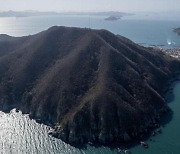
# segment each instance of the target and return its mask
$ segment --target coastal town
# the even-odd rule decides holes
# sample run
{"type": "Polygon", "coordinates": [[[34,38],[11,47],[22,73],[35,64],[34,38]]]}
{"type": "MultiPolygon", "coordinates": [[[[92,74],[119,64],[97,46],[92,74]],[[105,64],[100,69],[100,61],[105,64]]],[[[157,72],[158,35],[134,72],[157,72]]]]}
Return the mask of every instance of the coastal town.
{"type": "MultiPolygon", "coordinates": [[[[167,49],[162,49],[163,51],[164,52],[172,57],[180,59],[180,47],[175,47],[177,48],[167,49]]],[[[173,31],[178,35],[180,35],[180,28],[175,28],[173,31]]]]}
{"type": "Polygon", "coordinates": [[[161,51],[172,57],[180,59],[180,47],[176,48],[170,49],[162,49],[161,47],[161,51]]]}

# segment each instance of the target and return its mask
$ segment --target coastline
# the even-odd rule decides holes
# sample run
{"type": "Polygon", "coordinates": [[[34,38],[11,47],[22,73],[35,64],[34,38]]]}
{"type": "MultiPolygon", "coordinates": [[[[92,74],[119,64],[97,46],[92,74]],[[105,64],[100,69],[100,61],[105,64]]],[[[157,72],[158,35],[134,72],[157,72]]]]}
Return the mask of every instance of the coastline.
{"type": "MultiPolygon", "coordinates": [[[[164,121],[165,116],[170,112],[172,112],[168,106],[168,102],[166,101],[167,105],[160,109],[159,112],[157,112],[152,121],[144,125],[145,126],[141,128],[140,133],[135,138],[127,142],[120,142],[117,144],[118,143],[103,144],[106,146],[116,149],[128,149],[140,144],[141,141],[145,141],[149,140],[152,135],[152,131],[153,132],[158,129],[162,126],[162,121],[164,121]]],[[[1,112],[2,111],[6,113],[10,112],[14,107],[17,110],[15,111],[21,110],[23,114],[28,114],[28,115],[30,119],[34,119],[36,122],[41,124],[41,123],[51,127],[51,132],[50,130],[49,135],[54,136],[52,137],[58,138],[54,132],[55,131],[54,126],[56,125],[53,125],[47,122],[36,119],[30,116],[30,113],[27,112],[27,110],[21,109],[23,108],[18,105],[17,107],[15,104],[13,106],[9,106],[5,111],[1,108],[1,112]]],[[[164,99],[170,92],[171,94],[172,90],[176,83],[180,81],[180,73],[178,73],[174,78],[169,80],[169,81],[165,87],[164,92],[164,99]]],[[[98,147],[102,146],[102,144],[96,143],[91,143],[89,142],[88,144],[84,145],[85,144],[71,145],[77,148],[82,149],[86,147],[88,145],[98,147]]],[[[159,133],[155,134],[158,135],[158,134],[159,133]]]]}
{"type": "MultiPolygon", "coordinates": [[[[173,112],[169,107],[168,102],[169,104],[169,97],[172,93],[173,89],[176,85],[176,84],[180,83],[180,71],[179,74],[175,77],[169,81],[169,82],[165,88],[164,93],[164,97],[165,99],[169,110],[167,112],[163,113],[158,122],[159,126],[155,128],[151,129],[149,129],[149,131],[140,138],[139,138],[132,140],[132,142],[124,144],[124,143],[118,147],[117,146],[118,151],[123,151],[127,150],[127,151],[131,152],[131,147],[132,149],[134,147],[142,144],[139,142],[143,141],[145,144],[148,141],[152,141],[151,137],[157,136],[164,132],[160,129],[163,127],[165,126],[163,125],[168,125],[168,123],[172,120],[173,112]]],[[[142,148],[144,148],[143,145],[142,148]]],[[[149,148],[151,148],[150,146],[149,148]]]]}
{"type": "MultiPolygon", "coordinates": [[[[166,104],[154,114],[153,118],[149,119],[144,125],[140,126],[139,131],[137,132],[132,132],[132,134],[134,134],[133,138],[129,139],[131,140],[117,142],[105,143],[104,144],[94,141],[96,142],[88,142],[88,143],[84,145],[84,144],[80,142],[77,144],[76,142],[75,144],[71,143],[69,144],[78,148],[79,148],[79,144],[83,147],[87,145],[99,146],[103,145],[105,146],[117,148],[120,147],[131,147],[135,145],[140,144],[141,141],[148,140],[151,136],[155,136],[153,134],[155,133],[157,136],[158,134],[157,130],[162,126],[161,124],[165,117],[168,113],[172,112],[168,105],[168,103],[169,102],[165,101],[166,104]]],[[[166,95],[170,93],[171,93],[172,87],[174,87],[175,83],[178,83],[176,82],[180,81],[180,71],[176,76],[169,80],[165,87],[165,88],[162,93],[163,93],[163,97],[166,101],[166,95]]],[[[50,136],[51,135],[62,140],[62,137],[59,137],[59,132],[56,132],[56,126],[54,132],[51,132],[50,136]]]]}
{"type": "MultiPolygon", "coordinates": [[[[111,145],[107,146],[107,147],[116,151],[117,149],[117,152],[122,151],[126,151],[124,150],[131,152],[133,151],[131,151],[132,149],[130,148],[133,148],[139,145],[140,145],[140,141],[142,140],[146,142],[146,141],[149,142],[149,141],[152,142],[152,140],[155,141],[153,140],[155,139],[151,139],[151,136],[147,134],[140,140],[134,140],[129,143],[124,143],[126,144],[120,143],[122,144],[111,145]]],[[[89,143],[88,145],[89,145],[96,148],[97,146],[97,148],[102,146],[103,145],[93,144],[89,143]]],[[[86,149],[87,144],[86,146],[81,146],[75,148],[82,149],[86,149]]],[[[49,132],[48,132],[51,137],[51,132],[53,131],[52,126],[50,126],[51,128],[49,132]]],[[[178,82],[176,81],[173,82],[171,81],[172,82],[171,87],[169,87],[170,90],[172,86],[176,84],[174,83],[178,82]]],[[[148,149],[144,149],[143,147],[139,147],[142,148],[142,151],[146,150],[149,151],[148,149]]],[[[151,149],[151,145],[152,144],[148,143],[149,144],[149,148],[151,149]]],[[[28,113],[28,116],[30,119],[29,115],[28,113]]],[[[161,134],[157,134],[157,136],[159,135],[161,134]]],[[[165,115],[166,116],[168,113],[165,115]]],[[[36,122],[38,123],[37,120],[36,122]]],[[[163,134],[163,129],[162,132],[163,134]]],[[[164,120],[164,117],[163,118],[164,120]]],[[[161,126],[162,128],[162,125],[161,126]]]]}
{"type": "MultiPolygon", "coordinates": [[[[91,121],[92,110],[88,107],[83,104],[84,108],[78,108],[77,112],[73,113],[72,117],[67,113],[68,120],[62,121],[62,125],[56,115],[54,117],[52,113],[55,109],[54,105],[51,109],[51,112],[48,106],[41,107],[37,108],[42,99],[42,104],[44,103],[40,94],[39,99],[35,104],[39,104],[36,107],[31,107],[31,100],[33,96],[30,90],[25,91],[21,97],[18,98],[22,100],[18,102],[14,102],[15,98],[13,93],[9,98],[10,93],[5,91],[5,92],[1,94],[1,97],[6,99],[1,101],[1,105],[7,106],[5,102],[9,102],[15,106],[9,106],[9,108],[16,106],[17,110],[21,110],[25,113],[29,113],[30,118],[37,119],[35,120],[39,123],[49,124],[51,122],[55,127],[55,131],[51,133],[56,137],[61,139],[68,143],[73,144],[73,142],[79,144],[85,144],[85,142],[92,142],[96,144],[98,142],[102,145],[114,144],[115,143],[120,144],[123,142],[128,143],[136,139],[142,138],[145,135],[149,133],[153,130],[159,127],[159,123],[163,115],[169,111],[169,109],[162,96],[163,90],[166,90],[165,86],[172,80],[175,74],[173,70],[180,71],[177,69],[179,65],[173,69],[172,69],[178,62],[173,63],[175,60],[167,58],[163,60],[162,65],[164,64],[165,66],[159,66],[156,62],[157,59],[151,58],[151,52],[147,48],[149,55],[148,59],[153,62],[156,67],[151,67],[150,61],[145,68],[151,68],[155,73],[159,68],[163,69],[166,65],[167,72],[162,73],[159,71],[155,74],[152,72],[144,72],[144,65],[142,65],[142,69],[140,72],[136,68],[140,75],[143,75],[143,72],[148,74],[148,73],[154,77],[154,80],[146,80],[151,84],[156,84],[157,86],[152,87],[147,85],[147,90],[141,96],[142,84],[137,84],[138,89],[133,89],[137,92],[133,94],[133,98],[135,99],[136,107],[131,109],[124,105],[126,107],[119,106],[118,110],[116,104],[109,104],[114,106],[111,111],[106,105],[104,110],[110,112],[110,114],[103,114],[106,112],[102,111],[101,117],[97,114],[97,108],[95,105],[94,109],[96,117],[98,116],[98,122],[95,120],[91,121]],[[110,122],[108,121],[101,123],[102,119],[106,116],[110,118],[107,119],[115,121],[113,124],[116,125],[116,120],[122,119],[121,126],[113,127],[111,131],[108,130],[113,125],[110,125],[106,126],[106,133],[104,133],[104,123],[108,124],[110,122]],[[83,124],[91,124],[92,126],[90,130],[83,124]],[[158,83],[161,77],[164,79],[163,82],[158,83]],[[116,115],[112,116],[113,111],[117,113],[116,115]],[[169,63],[166,64],[166,60],[169,59],[169,63]],[[138,106],[140,101],[142,106],[138,106]],[[136,94],[140,98],[136,98],[136,94]],[[135,119],[132,115],[136,115],[135,119]],[[121,134],[117,138],[116,135],[121,134]],[[134,112],[135,108],[138,111],[134,112]],[[87,118],[83,119],[84,115],[87,118]],[[100,123],[101,124],[103,126],[99,127],[100,123]],[[80,131],[76,133],[75,130],[80,131]],[[145,99],[149,96],[149,99],[145,99]],[[94,126],[97,127],[94,130],[94,126]],[[94,135],[92,132],[93,129],[94,135]],[[86,131],[82,131],[86,129],[86,131]]],[[[135,68],[136,65],[129,65],[129,68],[125,69],[116,67],[122,65],[117,59],[117,62],[110,66],[114,68],[114,75],[117,75],[115,69],[119,70],[117,72],[124,70],[126,71],[131,68],[135,68]]],[[[137,53],[134,55],[139,55],[140,46],[139,48],[134,44],[128,41],[123,39],[122,42],[128,46],[130,45],[133,50],[128,50],[130,53],[137,48],[137,53]]],[[[128,88],[136,87],[135,86],[133,78],[126,79],[126,76],[121,76],[117,79],[112,76],[112,78],[118,83],[123,84],[119,81],[121,78],[127,81],[132,81],[132,86],[128,88]]],[[[106,88],[102,90],[102,93],[107,92],[106,95],[100,95],[97,100],[102,103],[103,98],[105,98],[108,93],[107,89],[111,87],[107,86],[106,88]]],[[[140,83],[147,77],[141,76],[141,78],[138,77],[137,79],[140,83]]],[[[108,104],[115,101],[111,95],[109,95],[110,101],[106,103],[108,104]]],[[[127,103],[134,103],[129,99],[131,95],[128,94],[126,100],[127,98],[127,103]]],[[[112,57],[111,62],[117,56],[112,51],[112,57]]],[[[110,38],[114,37],[115,41],[117,38],[113,35],[107,34],[110,38]]],[[[158,53],[157,58],[161,59],[162,54],[158,53]]],[[[147,62],[146,58],[138,65],[145,64],[142,62],[147,62]]],[[[132,59],[131,55],[126,55],[126,57],[132,59]]],[[[122,98],[115,102],[123,102],[122,98]]],[[[123,95],[118,93],[114,96],[121,96],[123,95]]],[[[107,32],[102,31],[103,35],[101,37],[105,35],[107,32]]],[[[102,72],[106,72],[105,67],[104,66],[102,72]]],[[[144,49],[142,48],[141,54],[143,55],[144,49]]],[[[123,46],[118,47],[120,51],[123,46]]],[[[110,55],[107,51],[107,57],[110,55]]],[[[45,95],[50,93],[46,91],[45,95]]],[[[100,108],[102,108],[102,104],[100,104],[100,108]]],[[[122,58],[120,53],[119,55],[121,59],[122,58]]],[[[107,61],[102,61],[103,64],[107,61]]],[[[103,80],[108,80],[108,77],[103,80]]],[[[46,100],[47,104],[50,101],[46,100]]],[[[57,28],[58,27],[54,27],[53,30],[57,28]]],[[[132,72],[133,76],[134,74],[133,70],[132,72]]],[[[3,88],[6,90],[6,86],[3,88]]],[[[113,47],[115,48],[116,43],[113,47]]],[[[106,63],[109,64],[109,61],[106,63]]],[[[116,89],[116,86],[113,87],[116,89]]],[[[61,95],[62,93],[57,94],[61,95]]],[[[72,100],[69,102],[73,102],[72,100]]],[[[75,107],[72,109],[76,109],[75,107]]]]}
{"type": "MultiPolygon", "coordinates": [[[[88,144],[95,146],[101,145],[117,147],[124,145],[134,145],[135,142],[137,145],[137,140],[138,142],[138,143],[145,138],[148,139],[152,134],[155,130],[161,126],[160,124],[164,117],[164,116],[168,114],[168,112],[171,112],[170,108],[168,106],[168,102],[166,101],[166,104],[154,114],[153,118],[150,120],[142,126],[141,125],[138,132],[134,132],[131,134],[134,134],[133,138],[132,138],[126,142],[118,142],[118,144],[115,142],[102,144],[97,142],[92,142],[94,143],[89,142],[88,144]]],[[[32,119],[36,120],[37,123],[42,123],[51,127],[52,128],[52,132],[48,133],[51,135],[62,140],[61,136],[60,138],[58,132],[56,132],[56,125],[46,120],[40,119],[34,118],[36,117],[31,116],[31,114],[27,107],[22,106],[22,103],[20,103],[16,102],[16,103],[11,104],[13,105],[6,103],[3,107],[1,106],[0,109],[0,110],[6,113],[10,112],[13,108],[16,108],[16,110],[21,110],[23,114],[28,114],[30,119],[32,119]]],[[[165,87],[162,91],[163,98],[166,100],[166,96],[168,94],[172,91],[172,87],[175,86],[173,85],[179,81],[180,81],[180,72],[176,72],[174,76],[171,76],[165,87]]],[[[3,104],[1,98],[1,105],[2,105],[3,104]]],[[[84,147],[84,144],[82,143],[83,144],[79,143],[84,147]]],[[[71,144],[76,147],[77,147],[76,143],[75,145],[71,144]]]]}

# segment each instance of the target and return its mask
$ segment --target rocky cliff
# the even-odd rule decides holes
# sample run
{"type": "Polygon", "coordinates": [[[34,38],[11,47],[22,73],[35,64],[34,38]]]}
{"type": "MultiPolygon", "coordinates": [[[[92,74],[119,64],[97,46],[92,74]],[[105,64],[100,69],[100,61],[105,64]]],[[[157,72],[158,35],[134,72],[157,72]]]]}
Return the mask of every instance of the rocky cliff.
{"type": "Polygon", "coordinates": [[[43,122],[52,124],[56,127],[53,135],[71,144],[93,142],[95,143],[106,144],[128,141],[140,135],[155,123],[168,108],[165,102],[163,95],[169,81],[175,77],[180,70],[180,62],[172,58],[165,55],[160,51],[140,46],[121,36],[117,36],[105,30],[95,30],[75,28],[57,27],[53,27],[45,31],[31,36],[16,38],[12,38],[8,36],[1,36],[0,43],[0,109],[6,111],[15,107],[30,115],[33,118],[43,122]]]}

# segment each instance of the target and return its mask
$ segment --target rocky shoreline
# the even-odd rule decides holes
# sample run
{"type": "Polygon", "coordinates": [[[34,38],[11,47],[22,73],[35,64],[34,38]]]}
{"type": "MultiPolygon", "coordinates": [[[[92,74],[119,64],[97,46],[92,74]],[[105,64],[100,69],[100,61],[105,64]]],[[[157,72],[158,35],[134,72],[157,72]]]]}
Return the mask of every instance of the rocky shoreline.
{"type": "MultiPolygon", "coordinates": [[[[120,139],[117,143],[117,140],[113,141],[114,140],[106,140],[108,139],[104,136],[102,136],[102,138],[91,137],[87,137],[87,138],[91,138],[93,139],[85,142],[83,140],[83,138],[78,138],[74,137],[70,138],[73,140],[69,140],[69,143],[74,146],[79,148],[85,143],[87,143],[90,145],[95,146],[100,145],[120,147],[126,147],[130,145],[134,142],[140,141],[147,137],[158,135],[161,131],[160,126],[161,128],[161,122],[166,114],[167,114],[171,111],[167,105],[164,106],[164,107],[154,114],[154,115],[151,119],[147,119],[147,121],[144,125],[140,126],[138,131],[134,132],[131,134],[124,133],[124,137],[121,141],[120,139]]],[[[42,123],[52,127],[51,132],[50,130],[49,135],[52,135],[53,137],[58,138],[66,142],[65,137],[66,134],[63,131],[65,130],[58,131],[60,130],[59,126],[57,127],[53,124],[46,121],[42,121],[41,119],[37,119],[34,117],[30,116],[31,119],[35,119],[38,123],[42,123]]],[[[16,108],[16,110],[20,110],[24,113],[22,114],[30,114],[26,111],[28,111],[28,109],[21,108],[17,102],[16,104],[12,105],[6,104],[5,107],[0,107],[1,110],[9,113],[12,108],[16,108]]],[[[179,75],[175,75],[178,76],[169,81],[169,82],[164,90],[164,96],[166,96],[168,91],[168,93],[170,93],[175,82],[179,81],[179,75]]]]}
{"type": "MultiPolygon", "coordinates": [[[[93,145],[98,145],[112,146],[110,145],[118,146],[127,145],[137,140],[141,140],[142,139],[146,136],[153,135],[154,137],[153,133],[157,131],[155,130],[160,127],[160,123],[164,115],[171,111],[170,110],[167,106],[155,113],[157,115],[150,119],[147,119],[147,121],[144,125],[140,126],[138,131],[131,132],[131,134],[127,134],[127,132],[124,132],[124,133],[121,140],[114,140],[107,136],[99,136],[97,137],[90,134],[82,134],[83,137],[81,138],[82,137],[71,136],[68,142],[68,144],[69,143],[74,146],[79,146],[79,144],[82,144],[87,143],[93,145]],[[90,139],[91,140],[86,141],[84,140],[84,136],[87,135],[86,137],[90,139]]],[[[54,131],[49,134],[64,141],[65,142],[67,142],[66,139],[67,135],[64,129],[62,129],[59,127],[55,127],[54,131]]],[[[121,133],[122,135],[122,131],[117,133],[121,133]]],[[[111,136],[111,134],[108,135],[111,136]]]]}
{"type": "MultiPolygon", "coordinates": [[[[95,145],[116,146],[120,146],[124,145],[125,146],[137,141],[142,141],[140,140],[147,136],[152,136],[156,135],[160,132],[159,129],[161,125],[161,121],[163,120],[164,116],[170,112],[172,112],[168,106],[168,103],[164,106],[158,111],[154,113],[153,112],[154,116],[149,119],[141,126],[138,127],[140,128],[136,131],[130,133],[132,134],[128,134],[125,131],[123,135],[122,134],[122,139],[117,141],[109,138],[106,137],[108,136],[94,136],[91,134],[87,134],[89,133],[83,134],[78,138],[75,137],[77,136],[72,136],[68,142],[70,144],[74,146],[79,147],[80,145],[84,145],[84,143],[87,143],[91,145],[95,145]],[[84,140],[84,135],[88,135],[86,136],[91,140],[84,140]],[[93,136],[88,136],[91,135],[93,136]]],[[[68,130],[65,130],[58,125],[55,125],[46,120],[38,119],[30,114],[29,113],[28,108],[22,108],[22,105],[21,107],[17,101],[15,104],[10,105],[8,102],[4,101],[6,99],[1,98],[0,104],[4,106],[0,106],[0,110],[1,110],[8,113],[9,112],[14,108],[16,108],[16,110],[21,110],[23,114],[29,114],[30,119],[35,119],[38,123],[42,123],[52,127],[52,131],[48,133],[56,138],[58,138],[65,142],[67,142],[66,140],[67,136],[66,131],[68,130]]],[[[166,97],[167,93],[170,93],[174,84],[175,83],[179,81],[180,77],[179,78],[180,73],[177,73],[173,79],[169,80],[169,81],[166,87],[163,91],[164,98],[166,97]]],[[[121,132],[117,132],[121,134],[123,133],[121,132]]],[[[111,135],[110,133],[109,136],[111,135]]]]}
{"type": "MultiPolygon", "coordinates": [[[[108,140],[106,136],[97,137],[93,136],[87,136],[87,138],[91,138],[91,140],[85,142],[83,138],[70,137],[69,143],[74,146],[79,146],[79,144],[83,145],[81,144],[87,143],[91,145],[100,145],[122,147],[123,144],[125,148],[127,145],[131,145],[134,142],[140,141],[147,137],[158,135],[160,133],[162,133],[160,127],[161,127],[161,123],[164,119],[165,116],[170,112],[172,112],[168,106],[168,104],[166,104],[163,108],[153,114],[155,115],[149,119],[141,126],[140,126],[138,131],[131,132],[131,134],[126,134],[128,133],[124,132],[123,138],[117,142],[117,140],[114,141],[109,138],[108,140]]],[[[51,135],[62,140],[66,142],[67,135],[66,132],[68,130],[61,129],[58,125],[57,127],[55,126],[53,131],[49,134],[51,135]]],[[[166,87],[163,91],[164,98],[165,96],[166,98],[167,93],[170,93],[172,89],[172,85],[174,85],[174,83],[180,80],[179,73],[177,73],[176,77],[175,77],[169,81],[166,87]]],[[[82,136],[89,135],[87,134],[82,134],[82,136]]],[[[121,133],[122,135],[122,132],[118,132],[121,133]]]]}

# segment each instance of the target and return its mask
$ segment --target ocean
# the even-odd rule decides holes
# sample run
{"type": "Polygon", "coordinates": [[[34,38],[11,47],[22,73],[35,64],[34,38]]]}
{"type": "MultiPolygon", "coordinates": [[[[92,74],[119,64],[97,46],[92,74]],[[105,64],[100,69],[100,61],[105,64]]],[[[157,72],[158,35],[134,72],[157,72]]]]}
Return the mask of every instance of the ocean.
{"type": "MultiPolygon", "coordinates": [[[[122,35],[130,39],[135,42],[145,46],[159,46],[163,48],[173,48],[180,47],[180,37],[173,33],[173,28],[180,26],[180,21],[172,20],[156,20],[124,19],[111,22],[109,21],[105,21],[103,17],[90,16],[40,16],[42,17],[8,18],[0,18],[0,34],[7,34],[13,36],[31,35],[44,30],[54,25],[74,27],[83,27],[101,29],[106,29],[116,34],[122,35]]],[[[82,154],[114,154],[118,153],[118,149],[114,149],[102,146],[103,147],[93,147],[88,145],[85,149],[78,149],[67,144],[58,139],[54,138],[47,133],[52,129],[45,125],[36,123],[34,120],[29,119],[28,115],[23,115],[20,111],[16,112],[15,108],[9,113],[0,112],[0,153],[5,154],[82,154]]],[[[177,83],[173,89],[172,96],[168,103],[173,112],[172,119],[161,127],[162,133],[150,138],[146,141],[149,145],[149,149],[145,149],[139,145],[134,146],[129,149],[132,154],[179,154],[180,150],[180,111],[180,83],[177,83]]],[[[171,116],[168,114],[166,120],[171,116]]]]}
{"type": "Polygon", "coordinates": [[[18,17],[0,18],[0,34],[7,34],[12,36],[16,36],[31,35],[47,29],[52,26],[57,25],[61,26],[89,28],[102,29],[106,29],[116,34],[119,34],[128,38],[137,43],[141,44],[145,46],[161,46],[166,48],[170,48],[180,46],[180,37],[173,32],[173,28],[180,27],[180,20],[164,21],[166,20],[144,20],[128,18],[123,18],[122,20],[112,21],[107,21],[103,19],[106,17],[88,16],[72,16],[62,15],[60,16],[49,16],[27,17],[18,17]]]}

